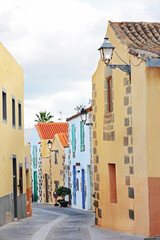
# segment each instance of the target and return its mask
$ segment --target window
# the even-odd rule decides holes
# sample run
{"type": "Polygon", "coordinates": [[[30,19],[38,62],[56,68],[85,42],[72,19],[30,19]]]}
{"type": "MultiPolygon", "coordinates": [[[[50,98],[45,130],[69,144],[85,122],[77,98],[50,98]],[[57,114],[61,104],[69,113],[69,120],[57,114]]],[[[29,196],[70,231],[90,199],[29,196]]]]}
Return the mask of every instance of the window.
{"type": "Polygon", "coordinates": [[[16,124],[15,115],[15,99],[16,98],[12,97],[12,125],[14,128],[16,124]]]}
{"type": "Polygon", "coordinates": [[[80,151],[84,151],[85,150],[84,145],[84,124],[81,120],[80,125],[80,151]]]}
{"type": "Polygon", "coordinates": [[[112,77],[110,77],[106,79],[105,82],[105,90],[104,92],[105,96],[104,94],[105,106],[105,114],[107,114],[113,111],[113,103],[112,99],[113,101],[112,90],[112,77]]]}
{"type": "Polygon", "coordinates": [[[55,164],[58,164],[58,152],[55,152],[55,164]]]}
{"type": "Polygon", "coordinates": [[[79,191],[79,180],[80,179],[76,178],[76,191],[79,191]]]}
{"type": "Polygon", "coordinates": [[[117,203],[117,196],[116,181],[116,165],[114,164],[108,164],[109,173],[110,189],[110,203],[117,203]]]}
{"type": "Polygon", "coordinates": [[[55,180],[54,182],[55,186],[55,189],[57,189],[59,185],[59,181],[55,180]]]}
{"type": "Polygon", "coordinates": [[[4,123],[8,122],[7,121],[7,94],[5,90],[3,88],[2,93],[2,118],[4,123]]]}
{"type": "Polygon", "coordinates": [[[19,187],[20,193],[23,193],[23,172],[22,163],[20,163],[19,166],[19,187]]]}
{"type": "Polygon", "coordinates": [[[73,123],[72,128],[72,152],[75,153],[75,125],[73,123]]]}
{"type": "Polygon", "coordinates": [[[18,105],[18,125],[21,130],[22,127],[22,114],[21,103],[19,100],[18,105]]]}
{"type": "Polygon", "coordinates": [[[33,147],[33,168],[37,168],[37,147],[35,144],[33,147]]]}
{"type": "Polygon", "coordinates": [[[107,89],[108,95],[107,93],[108,97],[108,112],[112,112],[113,108],[112,107],[112,77],[111,77],[107,79],[107,87],[108,91],[107,89]]]}

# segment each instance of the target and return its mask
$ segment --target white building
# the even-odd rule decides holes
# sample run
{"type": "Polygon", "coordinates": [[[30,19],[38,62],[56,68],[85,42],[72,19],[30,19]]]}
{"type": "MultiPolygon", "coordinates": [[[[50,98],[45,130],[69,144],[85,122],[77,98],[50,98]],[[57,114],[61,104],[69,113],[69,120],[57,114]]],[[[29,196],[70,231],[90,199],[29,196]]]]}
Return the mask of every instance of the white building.
{"type": "Polygon", "coordinates": [[[68,124],[69,128],[68,142],[69,146],[65,150],[65,163],[66,167],[65,174],[65,185],[71,188],[72,196],[72,206],[81,209],[92,210],[92,194],[94,193],[93,178],[93,164],[92,153],[93,149],[92,144],[92,107],[84,109],[83,113],[79,113],[67,119],[68,124]],[[85,115],[85,124],[80,117],[84,117],[85,115]]]}
{"type": "Polygon", "coordinates": [[[41,171],[39,171],[41,168],[42,164],[41,147],[41,140],[37,131],[36,125],[35,125],[32,130],[31,139],[30,137],[31,155],[31,161],[32,179],[32,200],[35,202],[41,202],[42,200],[42,182],[41,171]]]}

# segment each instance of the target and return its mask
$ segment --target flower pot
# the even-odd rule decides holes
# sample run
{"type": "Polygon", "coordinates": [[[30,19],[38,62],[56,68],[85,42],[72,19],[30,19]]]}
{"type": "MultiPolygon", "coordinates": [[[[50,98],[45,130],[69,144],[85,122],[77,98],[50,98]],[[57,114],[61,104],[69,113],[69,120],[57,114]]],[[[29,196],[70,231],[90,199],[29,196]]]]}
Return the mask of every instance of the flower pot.
{"type": "Polygon", "coordinates": [[[69,202],[69,201],[62,200],[60,201],[59,202],[61,207],[67,207],[67,206],[69,202]]]}

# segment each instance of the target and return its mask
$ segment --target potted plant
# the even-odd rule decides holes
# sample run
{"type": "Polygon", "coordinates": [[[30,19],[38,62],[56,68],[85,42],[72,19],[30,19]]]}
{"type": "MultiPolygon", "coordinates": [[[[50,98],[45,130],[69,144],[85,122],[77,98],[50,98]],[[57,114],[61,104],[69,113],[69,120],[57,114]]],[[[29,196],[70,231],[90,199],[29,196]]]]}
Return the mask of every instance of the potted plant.
{"type": "Polygon", "coordinates": [[[62,207],[67,207],[67,206],[69,202],[70,201],[65,201],[65,196],[70,194],[71,192],[70,188],[64,187],[65,186],[61,186],[59,187],[54,191],[56,191],[56,195],[61,197],[62,199],[57,200],[61,206],[62,207]]]}

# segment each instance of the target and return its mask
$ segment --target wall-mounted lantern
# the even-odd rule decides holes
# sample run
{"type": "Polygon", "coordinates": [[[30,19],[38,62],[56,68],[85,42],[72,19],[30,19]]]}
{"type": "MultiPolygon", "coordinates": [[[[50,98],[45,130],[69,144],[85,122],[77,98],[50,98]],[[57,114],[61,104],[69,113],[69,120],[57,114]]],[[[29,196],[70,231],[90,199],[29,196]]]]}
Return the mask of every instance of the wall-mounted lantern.
{"type": "Polygon", "coordinates": [[[81,120],[85,125],[89,126],[93,126],[93,123],[86,123],[87,119],[87,111],[83,108],[82,108],[80,113],[81,115],[81,120]]]}
{"type": "Polygon", "coordinates": [[[131,84],[131,66],[129,65],[123,60],[122,59],[117,53],[114,49],[115,49],[109,41],[108,38],[104,38],[104,41],[101,46],[98,50],[100,51],[101,58],[102,60],[106,65],[107,66],[113,69],[118,68],[124,72],[127,72],[129,75],[129,80],[131,84]],[[125,63],[125,65],[123,64],[124,65],[114,64],[109,64],[110,60],[112,59],[113,51],[114,51],[119,58],[119,59],[125,63]]]}
{"type": "Polygon", "coordinates": [[[51,150],[52,146],[52,141],[50,140],[48,140],[47,145],[48,145],[48,149],[51,150]]]}

